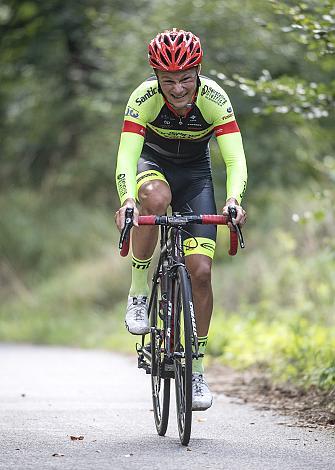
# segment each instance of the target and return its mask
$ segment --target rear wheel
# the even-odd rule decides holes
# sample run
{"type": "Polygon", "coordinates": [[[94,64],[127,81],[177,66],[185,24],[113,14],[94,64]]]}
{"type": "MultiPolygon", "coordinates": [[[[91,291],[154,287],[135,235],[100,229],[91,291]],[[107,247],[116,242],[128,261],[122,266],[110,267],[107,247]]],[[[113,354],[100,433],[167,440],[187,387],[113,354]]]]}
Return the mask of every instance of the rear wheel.
{"type": "Polygon", "coordinates": [[[153,408],[156,428],[159,435],[164,436],[167,430],[169,415],[170,393],[170,378],[164,378],[164,364],[165,336],[163,316],[163,301],[161,293],[160,282],[153,287],[149,314],[151,330],[151,380],[152,390],[153,408]]]}
{"type": "Polygon", "coordinates": [[[174,362],[175,378],[176,399],[177,417],[180,440],[183,445],[187,445],[190,441],[192,418],[192,338],[191,309],[193,309],[193,303],[190,279],[185,268],[179,268],[176,277],[174,285],[174,348],[175,358],[174,362]]]}

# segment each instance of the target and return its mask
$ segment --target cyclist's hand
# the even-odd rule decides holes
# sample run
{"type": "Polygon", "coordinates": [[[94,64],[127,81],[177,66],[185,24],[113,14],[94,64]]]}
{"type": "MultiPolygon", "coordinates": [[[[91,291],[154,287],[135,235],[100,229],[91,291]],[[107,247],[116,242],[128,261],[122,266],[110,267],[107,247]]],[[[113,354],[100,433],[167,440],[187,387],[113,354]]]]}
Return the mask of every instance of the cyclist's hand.
{"type": "Polygon", "coordinates": [[[129,208],[133,209],[134,213],[133,224],[134,226],[138,226],[138,215],[139,215],[135,200],[133,199],[127,199],[124,203],[122,207],[115,213],[115,222],[117,226],[119,231],[121,232],[124,227],[125,223],[125,212],[127,208],[129,208]]]}
{"type": "MultiPolygon", "coordinates": [[[[241,226],[245,223],[247,219],[247,215],[245,210],[238,203],[236,199],[232,198],[231,198],[227,200],[222,212],[223,212],[223,215],[228,216],[228,208],[229,206],[233,206],[236,208],[237,214],[235,221],[235,223],[241,226]]],[[[231,230],[233,227],[231,223],[231,222],[228,222],[228,226],[231,230]]]]}

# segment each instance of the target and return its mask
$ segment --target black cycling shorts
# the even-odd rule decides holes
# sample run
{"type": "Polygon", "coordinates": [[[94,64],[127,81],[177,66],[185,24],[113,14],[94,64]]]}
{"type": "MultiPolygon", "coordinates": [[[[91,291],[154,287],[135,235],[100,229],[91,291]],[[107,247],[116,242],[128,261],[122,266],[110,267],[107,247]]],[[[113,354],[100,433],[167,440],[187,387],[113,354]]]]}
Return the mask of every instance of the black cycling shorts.
{"type": "MultiPolygon", "coordinates": [[[[211,172],[208,162],[208,158],[187,164],[189,165],[172,163],[155,152],[150,150],[145,146],[138,163],[137,172],[137,191],[146,182],[159,179],[166,182],[169,186],[171,191],[172,197],[171,207],[173,212],[178,212],[182,214],[216,214],[216,207],[211,172]]],[[[183,242],[185,255],[196,254],[202,254],[213,258],[215,250],[216,238],[217,229],[215,225],[196,225],[186,227],[189,234],[183,233],[183,242]]]]}

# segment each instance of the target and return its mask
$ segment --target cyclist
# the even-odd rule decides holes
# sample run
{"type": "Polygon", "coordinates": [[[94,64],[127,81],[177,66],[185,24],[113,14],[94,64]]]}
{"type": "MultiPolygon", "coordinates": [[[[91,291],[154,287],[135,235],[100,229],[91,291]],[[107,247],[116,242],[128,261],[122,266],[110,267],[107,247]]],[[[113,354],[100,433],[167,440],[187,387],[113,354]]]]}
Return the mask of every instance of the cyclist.
{"type": "MultiPolygon", "coordinates": [[[[240,204],[246,187],[247,177],[246,163],[241,136],[229,98],[223,89],[214,81],[199,74],[203,53],[199,38],[192,33],[174,28],[158,34],[148,45],[149,61],[154,73],[133,92],[127,104],[117,160],[116,180],[121,206],[114,216],[119,230],[123,229],[126,208],[134,209],[134,226],[132,237],[132,279],[129,294],[125,322],[130,334],[143,334],[149,332],[148,311],[148,270],[158,238],[158,228],[150,226],[136,227],[138,214],[147,215],[152,214],[163,215],[171,204],[173,210],[181,213],[216,214],[210,162],[209,139],[215,134],[226,167],[227,179],[226,185],[227,197],[222,214],[228,214],[228,205],[235,205],[237,212],[236,223],[243,224],[246,220],[246,213],[240,204]]],[[[200,353],[205,353],[213,303],[211,280],[211,269],[216,240],[216,226],[196,225],[188,229],[190,233],[183,239],[186,263],[191,276],[200,349],[200,353]]],[[[192,388],[193,392],[192,405],[193,410],[205,410],[212,405],[212,395],[204,378],[203,359],[193,360],[192,388]]]]}

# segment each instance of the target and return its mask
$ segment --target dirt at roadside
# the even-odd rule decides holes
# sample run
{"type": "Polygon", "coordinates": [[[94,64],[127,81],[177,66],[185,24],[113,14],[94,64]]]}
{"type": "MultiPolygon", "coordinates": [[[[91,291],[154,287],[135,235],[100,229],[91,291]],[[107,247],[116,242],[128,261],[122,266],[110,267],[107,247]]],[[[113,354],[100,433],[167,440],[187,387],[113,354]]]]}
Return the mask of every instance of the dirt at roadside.
{"type": "Polygon", "coordinates": [[[239,403],[250,403],[256,406],[257,409],[266,410],[273,410],[280,414],[292,417],[292,426],[315,428],[320,426],[335,430],[335,388],[330,392],[322,392],[313,387],[306,391],[296,388],[289,384],[283,385],[276,385],[272,384],[269,378],[261,371],[253,369],[242,372],[234,370],[217,363],[213,363],[206,371],[206,375],[212,391],[219,394],[222,393],[227,396],[237,398],[239,403]]]}

